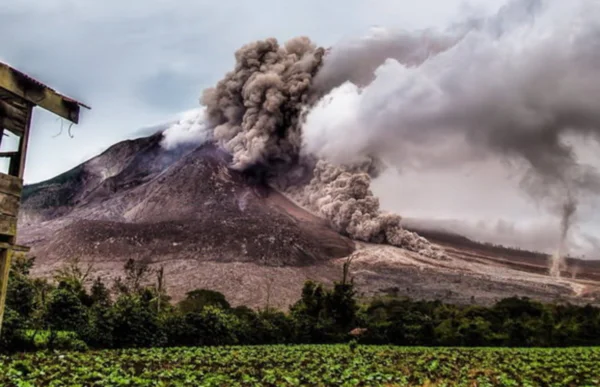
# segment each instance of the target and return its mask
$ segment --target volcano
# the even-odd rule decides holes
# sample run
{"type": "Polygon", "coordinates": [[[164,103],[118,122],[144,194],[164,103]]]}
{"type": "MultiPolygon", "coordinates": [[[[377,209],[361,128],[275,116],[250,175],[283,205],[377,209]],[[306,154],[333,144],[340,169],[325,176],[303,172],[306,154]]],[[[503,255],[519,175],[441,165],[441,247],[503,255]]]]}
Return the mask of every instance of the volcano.
{"type": "Polygon", "coordinates": [[[446,259],[437,260],[395,247],[354,241],[334,230],[327,221],[306,210],[275,189],[254,176],[230,169],[231,156],[211,144],[167,150],[161,146],[163,135],[158,133],[151,136],[117,143],[100,155],[55,178],[24,187],[19,228],[19,243],[30,246],[36,259],[35,276],[49,276],[67,260],[74,258],[93,265],[93,274],[109,281],[122,274],[123,264],[131,258],[164,267],[168,292],[177,301],[188,291],[198,288],[209,288],[223,292],[232,303],[261,307],[269,300],[271,306],[286,308],[299,297],[303,282],[308,279],[328,283],[341,279],[342,264],[351,257],[351,272],[360,295],[394,294],[423,299],[438,299],[450,302],[490,304],[503,297],[519,295],[545,300],[561,299],[573,302],[598,302],[597,290],[600,285],[600,263],[570,261],[570,268],[578,266],[577,278],[556,279],[547,276],[545,257],[496,248],[491,249],[464,239],[435,234],[426,235],[448,251],[446,259]]]}

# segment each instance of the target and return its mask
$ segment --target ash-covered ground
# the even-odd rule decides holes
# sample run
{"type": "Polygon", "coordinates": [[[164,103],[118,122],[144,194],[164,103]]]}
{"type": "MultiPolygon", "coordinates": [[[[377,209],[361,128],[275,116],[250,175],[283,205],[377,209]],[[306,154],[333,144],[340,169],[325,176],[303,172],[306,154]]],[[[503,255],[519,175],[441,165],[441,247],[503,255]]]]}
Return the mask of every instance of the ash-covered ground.
{"type": "Polygon", "coordinates": [[[67,260],[76,257],[85,265],[93,262],[95,275],[109,279],[121,275],[124,263],[130,258],[146,260],[153,266],[164,266],[169,291],[176,300],[194,288],[210,288],[223,292],[233,303],[264,307],[268,297],[271,305],[286,308],[299,297],[303,282],[308,279],[330,283],[341,278],[342,264],[352,256],[351,271],[360,295],[369,296],[379,294],[394,294],[423,299],[439,299],[450,302],[489,304],[502,297],[521,295],[549,301],[558,299],[581,303],[593,301],[600,278],[600,267],[589,263],[578,272],[577,279],[571,279],[567,270],[564,274],[565,279],[554,279],[547,274],[547,262],[508,252],[479,250],[475,247],[441,240],[445,257],[440,259],[393,246],[352,241],[335,231],[326,220],[299,206],[280,192],[228,167],[229,156],[210,145],[173,151],[165,150],[161,145],[162,135],[118,143],[101,155],[54,179],[25,188],[21,217],[19,243],[32,246],[32,254],[38,258],[33,274],[48,277],[67,260]]]}

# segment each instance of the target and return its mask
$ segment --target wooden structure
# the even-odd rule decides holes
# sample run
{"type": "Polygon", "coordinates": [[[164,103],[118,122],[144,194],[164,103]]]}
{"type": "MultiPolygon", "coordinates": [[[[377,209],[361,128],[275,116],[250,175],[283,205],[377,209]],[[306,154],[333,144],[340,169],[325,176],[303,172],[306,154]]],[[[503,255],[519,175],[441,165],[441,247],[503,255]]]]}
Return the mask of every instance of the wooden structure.
{"type": "Polygon", "coordinates": [[[4,136],[5,129],[19,138],[18,150],[10,152],[0,152],[0,157],[9,159],[8,174],[0,173],[0,330],[2,325],[11,257],[18,253],[28,252],[29,248],[16,245],[17,223],[21,194],[23,186],[23,176],[33,107],[39,106],[75,124],[79,122],[80,107],[90,108],[79,102],[64,96],[32,78],[0,62],[0,145],[4,136]]]}

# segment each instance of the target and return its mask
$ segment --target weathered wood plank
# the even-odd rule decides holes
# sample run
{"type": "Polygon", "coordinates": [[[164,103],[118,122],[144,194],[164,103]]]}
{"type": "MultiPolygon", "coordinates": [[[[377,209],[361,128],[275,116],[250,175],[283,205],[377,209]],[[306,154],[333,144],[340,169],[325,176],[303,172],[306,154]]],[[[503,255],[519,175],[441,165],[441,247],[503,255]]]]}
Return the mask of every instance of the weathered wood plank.
{"type": "Polygon", "coordinates": [[[0,127],[4,128],[10,131],[14,134],[16,135],[20,135],[24,132],[24,128],[25,124],[23,123],[18,122],[10,118],[6,117],[0,116],[0,127]]]}
{"type": "Polygon", "coordinates": [[[0,100],[0,116],[7,117],[21,123],[25,122],[27,114],[26,108],[20,108],[4,100],[0,100]]]}
{"type": "Polygon", "coordinates": [[[6,174],[0,173],[0,193],[16,196],[20,198],[23,187],[23,180],[15,176],[8,175],[6,174]]]}
{"type": "Polygon", "coordinates": [[[2,214],[17,217],[19,212],[20,204],[20,198],[17,196],[0,193],[0,214],[2,214]]]}
{"type": "Polygon", "coordinates": [[[0,214],[0,235],[16,236],[17,221],[17,217],[9,216],[0,214]]]}

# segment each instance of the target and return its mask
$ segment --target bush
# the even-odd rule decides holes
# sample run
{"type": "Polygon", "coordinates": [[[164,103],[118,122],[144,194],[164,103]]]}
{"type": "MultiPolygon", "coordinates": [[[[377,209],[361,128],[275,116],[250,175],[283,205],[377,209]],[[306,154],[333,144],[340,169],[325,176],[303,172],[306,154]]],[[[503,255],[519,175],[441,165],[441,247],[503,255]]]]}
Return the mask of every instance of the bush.
{"type": "Polygon", "coordinates": [[[88,345],[82,340],[79,337],[75,332],[60,332],[63,334],[58,334],[53,344],[53,349],[69,351],[78,351],[83,352],[88,350],[88,345]]]}
{"type": "Polygon", "coordinates": [[[205,289],[197,289],[187,293],[185,298],[177,305],[180,311],[184,313],[202,312],[205,307],[212,306],[224,310],[230,309],[230,305],[223,294],[219,292],[205,289]]]}
{"type": "Polygon", "coordinates": [[[113,308],[113,326],[112,335],[114,346],[118,348],[145,347],[161,346],[165,344],[167,339],[163,331],[157,315],[152,308],[149,302],[141,297],[136,295],[123,295],[118,299],[113,308]]]}
{"type": "Polygon", "coordinates": [[[2,329],[0,336],[0,350],[3,352],[10,352],[18,350],[25,350],[30,348],[33,346],[27,345],[27,341],[24,337],[21,329],[23,325],[23,319],[17,312],[10,308],[7,308],[4,313],[2,329]]]}
{"type": "Polygon", "coordinates": [[[112,348],[114,345],[113,331],[115,327],[113,310],[107,306],[100,304],[94,304],[89,311],[89,323],[85,329],[81,331],[80,335],[90,346],[100,348],[112,348]]]}

